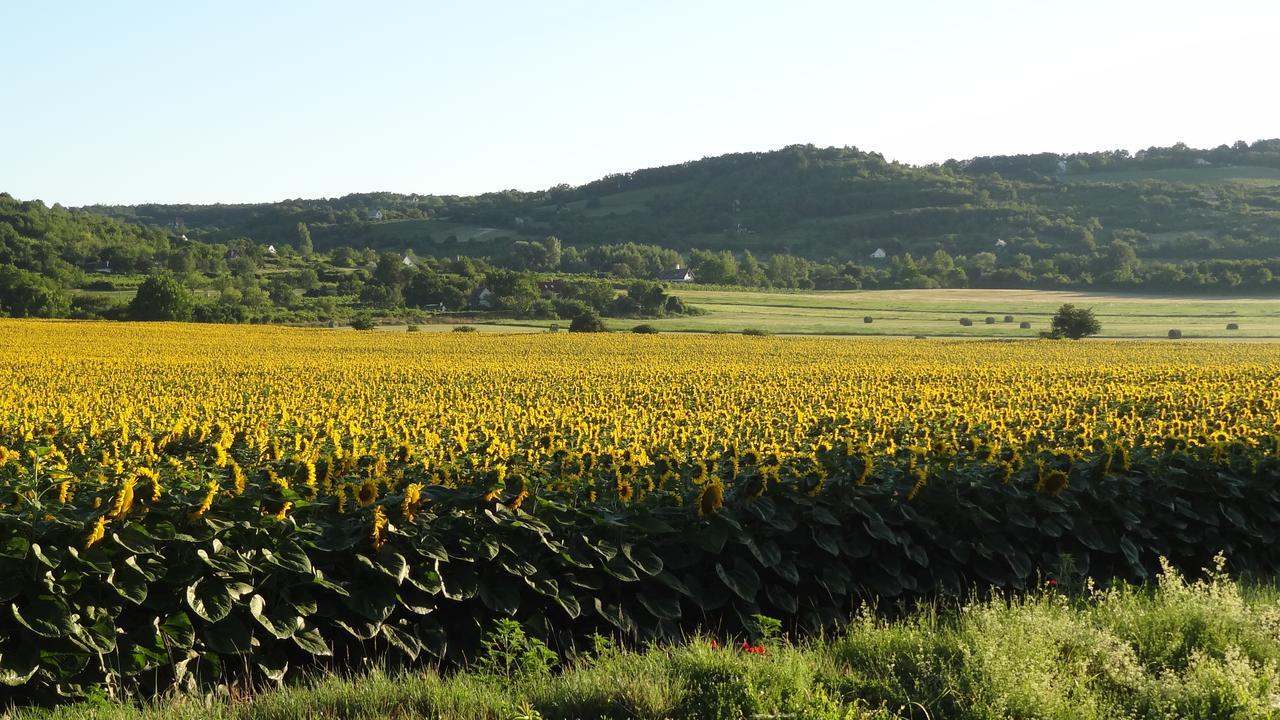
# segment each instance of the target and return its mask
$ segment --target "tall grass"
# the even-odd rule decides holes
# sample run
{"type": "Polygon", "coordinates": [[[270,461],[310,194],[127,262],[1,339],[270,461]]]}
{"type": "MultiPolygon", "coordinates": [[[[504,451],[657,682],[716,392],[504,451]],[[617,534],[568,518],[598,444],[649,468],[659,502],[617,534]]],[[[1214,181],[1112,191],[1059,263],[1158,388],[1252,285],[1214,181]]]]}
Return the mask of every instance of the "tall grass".
{"type": "Polygon", "coordinates": [[[108,703],[13,711],[15,719],[99,717],[103,720],[186,720],[196,718],[259,720],[326,718],[424,720],[428,718],[733,718],[754,717],[920,719],[1069,718],[1280,718],[1280,595],[1273,586],[1233,581],[1217,570],[1192,583],[1167,567],[1154,587],[1050,588],[1028,594],[976,600],[957,608],[925,607],[892,619],[869,612],[859,615],[839,636],[792,641],[775,635],[763,641],[764,653],[744,653],[732,639],[700,636],[680,645],[621,651],[605,643],[552,669],[528,662],[517,672],[488,670],[391,676],[375,671],[357,678],[326,677],[298,686],[253,693],[224,692],[207,697],[178,696],[137,706],[108,703]]]}

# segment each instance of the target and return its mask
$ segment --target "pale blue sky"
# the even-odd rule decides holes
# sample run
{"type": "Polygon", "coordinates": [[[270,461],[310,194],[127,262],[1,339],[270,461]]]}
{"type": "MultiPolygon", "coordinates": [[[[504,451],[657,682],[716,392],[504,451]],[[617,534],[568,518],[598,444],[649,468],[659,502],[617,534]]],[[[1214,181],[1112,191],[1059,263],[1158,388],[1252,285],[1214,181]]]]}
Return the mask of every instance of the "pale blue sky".
{"type": "Polygon", "coordinates": [[[1197,147],[1280,135],[1280,61],[1275,54],[1280,4],[1274,0],[1058,0],[883,0],[876,2],[821,0],[446,2],[216,1],[0,0],[0,190],[53,203],[246,202],[376,191],[467,194],[506,188],[531,189],[728,152],[771,149],[794,143],[853,145],[913,164],[984,154],[1149,147],[1182,141],[1197,147]]]}

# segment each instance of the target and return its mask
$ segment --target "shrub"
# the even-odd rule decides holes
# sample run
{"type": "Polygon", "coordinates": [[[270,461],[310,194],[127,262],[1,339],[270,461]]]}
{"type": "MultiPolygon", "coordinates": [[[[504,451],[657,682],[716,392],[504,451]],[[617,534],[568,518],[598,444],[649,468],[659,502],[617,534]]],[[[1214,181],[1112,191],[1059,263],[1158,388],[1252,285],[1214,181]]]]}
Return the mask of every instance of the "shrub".
{"type": "Polygon", "coordinates": [[[996,323],[996,319],[995,318],[991,316],[987,316],[984,320],[985,324],[992,325],[996,323]]]}
{"type": "Polygon", "coordinates": [[[1077,308],[1072,304],[1063,304],[1055,314],[1051,322],[1053,336],[1074,339],[1080,339],[1089,335],[1097,334],[1102,327],[1090,309],[1077,308]]]}
{"type": "Polygon", "coordinates": [[[603,320],[594,312],[588,311],[574,318],[571,322],[569,328],[569,332],[574,333],[590,333],[607,332],[603,320]]]}
{"type": "Polygon", "coordinates": [[[1003,322],[1007,323],[1011,323],[1015,320],[1014,316],[1010,315],[1005,315],[1003,318],[1003,322]]]}
{"type": "Polygon", "coordinates": [[[1239,323],[1228,323],[1226,326],[1226,330],[1232,331],[1239,330],[1239,323]]]}
{"type": "Polygon", "coordinates": [[[651,324],[641,324],[632,328],[632,332],[638,334],[656,334],[660,331],[651,324]]]}
{"type": "Polygon", "coordinates": [[[363,331],[372,330],[376,327],[376,324],[370,316],[366,315],[361,315],[352,319],[349,324],[354,329],[363,331]]]}
{"type": "Polygon", "coordinates": [[[974,324],[972,319],[966,317],[960,319],[959,322],[960,326],[969,327],[974,324]]]}
{"type": "Polygon", "coordinates": [[[1182,331],[1179,329],[1170,329],[1167,335],[1169,339],[1182,339],[1182,331]]]}
{"type": "Polygon", "coordinates": [[[874,318],[871,316],[864,316],[863,320],[864,324],[870,324],[874,322],[874,318]]]}
{"type": "Polygon", "coordinates": [[[767,336],[771,334],[769,331],[759,328],[747,328],[742,331],[742,335],[747,336],[753,336],[760,337],[767,336]]]}
{"type": "Polygon", "coordinates": [[[1022,321],[1019,325],[1019,329],[1032,329],[1032,323],[1028,321],[1022,321]]]}
{"type": "Polygon", "coordinates": [[[140,286],[129,306],[130,315],[137,320],[170,321],[185,321],[191,319],[195,304],[192,294],[178,280],[168,275],[149,276],[140,286]]]}
{"type": "Polygon", "coordinates": [[[83,287],[83,289],[93,291],[113,291],[117,289],[115,285],[111,280],[99,279],[87,283],[83,287]]]}
{"type": "Polygon", "coordinates": [[[407,332],[420,332],[420,326],[415,324],[409,324],[406,329],[407,332]]]}
{"type": "Polygon", "coordinates": [[[460,325],[453,328],[452,332],[464,333],[469,332],[475,332],[476,328],[472,326],[468,325],[460,325]]]}
{"type": "Polygon", "coordinates": [[[560,323],[551,323],[548,327],[548,332],[553,333],[559,332],[561,329],[560,323]]]}

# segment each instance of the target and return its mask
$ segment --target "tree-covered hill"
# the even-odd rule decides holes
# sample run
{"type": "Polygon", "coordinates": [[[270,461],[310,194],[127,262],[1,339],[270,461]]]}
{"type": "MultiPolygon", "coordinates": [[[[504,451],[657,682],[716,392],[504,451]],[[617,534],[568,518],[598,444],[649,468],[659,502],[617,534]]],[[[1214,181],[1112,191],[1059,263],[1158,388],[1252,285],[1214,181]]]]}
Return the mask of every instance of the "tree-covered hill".
{"type": "MultiPolygon", "coordinates": [[[[855,148],[793,146],[770,152],[739,153],[609,176],[581,186],[457,196],[374,193],[260,204],[97,206],[74,209],[0,196],[0,313],[107,315],[149,275],[172,273],[190,290],[223,304],[205,317],[318,320],[346,317],[341,310],[455,307],[472,292],[511,285],[499,272],[543,273],[520,281],[525,290],[555,275],[592,274],[621,285],[687,264],[697,283],[807,289],[910,288],[1054,288],[1231,293],[1280,293],[1280,139],[1200,150],[1179,146],[1141,151],[985,157],[926,166],[907,166],[855,148]],[[29,299],[36,296],[50,298],[39,312],[29,299]]],[[[533,308],[528,296],[512,306],[533,308]]]]}
{"type": "Polygon", "coordinates": [[[686,253],[694,248],[791,254],[817,261],[862,261],[880,247],[890,256],[909,252],[920,258],[941,249],[954,256],[994,250],[997,239],[1007,255],[1022,253],[1036,260],[1058,253],[1090,253],[1116,238],[1132,244],[1139,257],[1151,259],[1265,258],[1280,254],[1280,139],[1201,150],[1177,146],[1144,151],[985,157],[922,168],[886,161],[882,156],[849,148],[795,146],[772,152],[734,154],[610,176],[579,187],[560,186],[539,192],[505,192],[466,197],[368,193],[327,200],[296,200],[256,205],[93,207],[88,210],[132,221],[180,226],[193,235],[221,242],[243,235],[262,243],[291,243],[298,222],[308,223],[320,249],[343,245],[406,248],[422,253],[490,254],[518,239],[555,235],[568,245],[583,246],[631,242],[659,245],[686,253]]]}

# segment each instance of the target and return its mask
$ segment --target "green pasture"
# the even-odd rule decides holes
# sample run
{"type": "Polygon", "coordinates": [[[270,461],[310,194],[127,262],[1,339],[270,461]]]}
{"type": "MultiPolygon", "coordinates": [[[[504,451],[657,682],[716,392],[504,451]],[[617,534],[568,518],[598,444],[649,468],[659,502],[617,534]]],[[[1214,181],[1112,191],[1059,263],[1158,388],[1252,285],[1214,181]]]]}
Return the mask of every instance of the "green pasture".
{"type": "MultiPolygon", "coordinates": [[[[1170,329],[1182,330],[1184,339],[1280,339],[1280,298],[1187,297],[1020,290],[910,290],[818,292],[780,292],[713,290],[677,287],[670,291],[706,314],[650,320],[606,319],[610,329],[626,330],[643,321],[664,331],[737,332],[754,327],[776,334],[1030,338],[1049,328],[1051,315],[1065,302],[1093,309],[1103,325],[1102,338],[1166,338],[1170,329]],[[961,326],[959,319],[968,317],[975,323],[970,327],[961,326]],[[1240,330],[1226,331],[1227,323],[1238,323],[1240,330]],[[1023,320],[1032,323],[1030,330],[1018,327],[1023,320]],[[995,318],[993,325],[985,322],[987,317],[995,318]]],[[[508,321],[512,324],[547,326],[552,321],[508,321]]]]}

